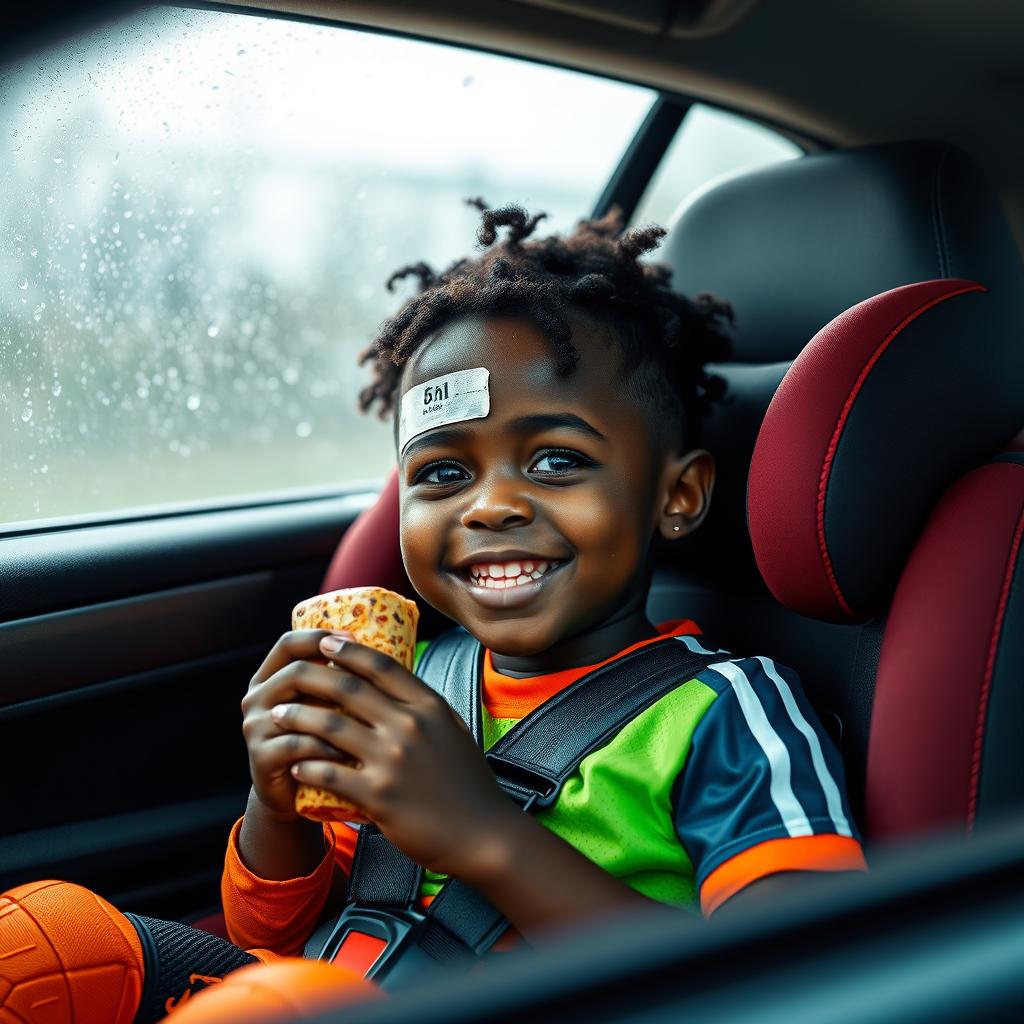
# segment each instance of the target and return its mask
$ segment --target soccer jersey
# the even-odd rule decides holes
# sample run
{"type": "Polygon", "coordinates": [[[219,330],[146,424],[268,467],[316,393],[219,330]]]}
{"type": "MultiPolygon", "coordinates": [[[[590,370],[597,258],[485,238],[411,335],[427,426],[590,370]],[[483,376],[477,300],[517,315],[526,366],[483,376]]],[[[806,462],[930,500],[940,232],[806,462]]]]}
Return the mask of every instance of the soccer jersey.
{"type": "MultiPolygon", "coordinates": [[[[723,651],[721,660],[678,685],[624,726],[613,738],[582,760],[551,807],[536,811],[537,820],[603,869],[643,895],[669,905],[711,913],[733,894],[760,878],[782,871],[864,870],[864,857],[848,806],[840,757],[804,696],[794,671],[765,657],[733,658],[723,651]]],[[[296,953],[323,909],[335,864],[349,872],[357,830],[342,824],[324,826],[329,852],[316,872],[304,879],[268,882],[251,874],[237,855],[237,824],[230,840],[222,891],[230,935],[239,944],[296,953]],[[285,941],[278,940],[284,922],[285,941]]],[[[530,712],[583,675],[638,648],[671,636],[697,653],[712,653],[699,644],[696,624],[688,620],[661,624],[658,636],[633,644],[601,663],[523,679],[496,672],[488,650],[483,658],[482,707],[484,746],[488,748],[530,712]]],[[[444,877],[426,872],[420,893],[425,903],[439,890],[444,877]]],[[[426,644],[417,645],[417,663],[426,644]]]]}

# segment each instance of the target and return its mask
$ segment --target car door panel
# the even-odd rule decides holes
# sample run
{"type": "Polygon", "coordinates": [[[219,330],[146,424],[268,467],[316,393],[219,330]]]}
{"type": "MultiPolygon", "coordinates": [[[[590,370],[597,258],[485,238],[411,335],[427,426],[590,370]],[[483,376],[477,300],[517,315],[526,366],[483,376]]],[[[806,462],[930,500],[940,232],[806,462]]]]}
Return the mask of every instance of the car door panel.
{"type": "Polygon", "coordinates": [[[3,620],[0,624],[0,755],[4,770],[4,825],[0,825],[0,889],[38,877],[61,877],[91,886],[121,906],[176,916],[214,901],[228,828],[244,807],[249,779],[238,705],[256,668],[289,623],[292,606],[319,589],[328,561],[346,527],[373,498],[372,493],[0,539],[3,620]]]}

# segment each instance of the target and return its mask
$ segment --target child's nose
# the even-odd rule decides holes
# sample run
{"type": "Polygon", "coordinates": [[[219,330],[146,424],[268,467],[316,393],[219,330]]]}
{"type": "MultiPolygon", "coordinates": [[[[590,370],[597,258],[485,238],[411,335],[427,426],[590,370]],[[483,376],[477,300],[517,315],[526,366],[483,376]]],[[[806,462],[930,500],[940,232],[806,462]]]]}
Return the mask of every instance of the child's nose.
{"type": "Polygon", "coordinates": [[[520,482],[496,475],[481,479],[473,490],[471,500],[461,517],[462,525],[468,528],[482,528],[496,530],[525,525],[533,521],[534,517],[533,505],[525,493],[520,482]]]}

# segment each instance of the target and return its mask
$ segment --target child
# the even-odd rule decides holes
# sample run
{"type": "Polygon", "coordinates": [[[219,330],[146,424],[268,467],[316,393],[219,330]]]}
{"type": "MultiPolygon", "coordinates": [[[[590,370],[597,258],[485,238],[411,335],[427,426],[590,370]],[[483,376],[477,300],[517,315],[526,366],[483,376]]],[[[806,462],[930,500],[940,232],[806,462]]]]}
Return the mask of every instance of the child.
{"type": "MultiPolygon", "coordinates": [[[[437,275],[420,263],[392,277],[418,276],[422,291],[387,322],[363,360],[375,360],[376,380],[362,393],[362,406],[396,414],[402,559],[421,599],[465,627],[486,649],[482,685],[484,746],[489,746],[526,714],[597,665],[671,635],[700,651],[692,621],[652,625],[645,613],[654,538],[675,539],[696,530],[706,514],[714,480],[713,456],[695,445],[697,420],[716,389],[703,364],[725,354],[728,307],[704,295],[690,301],[671,292],[667,270],[638,262],[664,234],[655,227],[622,232],[616,217],[583,223],[568,237],[531,238],[539,219],[514,206],[491,210],[480,201],[482,255],[437,275]],[[426,417],[414,416],[441,377],[463,385],[426,417]]],[[[789,670],[762,656],[720,661],[656,701],[580,764],[552,806],[528,815],[503,794],[474,740],[451,709],[413,673],[342,636],[298,630],[279,639],[253,679],[242,709],[253,784],[246,812],[231,833],[222,890],[229,933],[237,946],[296,956],[324,912],[341,904],[356,834],[345,825],[322,827],[294,814],[296,784],[321,786],[360,806],[394,845],[427,870],[420,897],[436,894],[445,874],[475,887],[527,938],[592,917],[657,904],[714,912],[805,872],[863,870],[864,861],[844,796],[841,762],[789,670]],[[358,768],[340,763],[339,750],[356,760],[358,768]]]]}

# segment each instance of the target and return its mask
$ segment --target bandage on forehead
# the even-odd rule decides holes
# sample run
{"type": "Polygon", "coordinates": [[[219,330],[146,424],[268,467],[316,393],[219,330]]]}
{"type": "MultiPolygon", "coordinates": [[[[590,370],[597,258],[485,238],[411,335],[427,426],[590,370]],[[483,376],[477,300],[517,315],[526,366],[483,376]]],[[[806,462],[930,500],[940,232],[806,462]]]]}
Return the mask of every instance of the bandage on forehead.
{"type": "Polygon", "coordinates": [[[489,386],[489,370],[482,366],[441,375],[409,389],[402,397],[399,424],[399,450],[400,456],[411,440],[424,432],[447,424],[486,417],[490,409],[489,386]]]}

